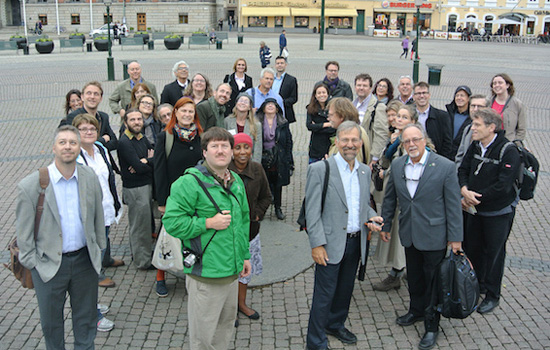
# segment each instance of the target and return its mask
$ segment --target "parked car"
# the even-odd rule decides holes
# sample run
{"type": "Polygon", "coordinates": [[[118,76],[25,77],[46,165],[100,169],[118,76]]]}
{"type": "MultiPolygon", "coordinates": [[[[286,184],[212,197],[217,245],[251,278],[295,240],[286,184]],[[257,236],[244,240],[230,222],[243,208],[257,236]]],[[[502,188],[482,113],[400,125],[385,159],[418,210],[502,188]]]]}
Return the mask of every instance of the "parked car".
{"type": "MultiPolygon", "coordinates": [[[[92,37],[95,35],[107,36],[108,34],[108,26],[109,25],[105,24],[99,28],[90,31],[90,37],[92,37]]],[[[127,36],[128,33],[121,30],[119,30],[120,35],[123,36],[127,36]]],[[[111,24],[110,34],[114,39],[114,32],[112,28],[113,24],[111,24]]]]}

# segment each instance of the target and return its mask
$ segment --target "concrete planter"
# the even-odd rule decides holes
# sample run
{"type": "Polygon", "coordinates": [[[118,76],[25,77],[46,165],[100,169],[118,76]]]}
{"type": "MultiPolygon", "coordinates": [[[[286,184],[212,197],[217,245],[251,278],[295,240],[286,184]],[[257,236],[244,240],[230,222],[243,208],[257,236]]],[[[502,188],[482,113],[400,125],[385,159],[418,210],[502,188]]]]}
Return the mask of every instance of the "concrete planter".
{"type": "Polygon", "coordinates": [[[36,42],[35,45],[36,50],[41,54],[47,54],[51,53],[54,49],[54,45],[53,41],[49,41],[45,42],[36,42]]]}
{"type": "Polygon", "coordinates": [[[175,50],[179,49],[182,43],[182,42],[181,38],[165,38],[164,40],[164,44],[167,49],[170,50],[175,50]]]}

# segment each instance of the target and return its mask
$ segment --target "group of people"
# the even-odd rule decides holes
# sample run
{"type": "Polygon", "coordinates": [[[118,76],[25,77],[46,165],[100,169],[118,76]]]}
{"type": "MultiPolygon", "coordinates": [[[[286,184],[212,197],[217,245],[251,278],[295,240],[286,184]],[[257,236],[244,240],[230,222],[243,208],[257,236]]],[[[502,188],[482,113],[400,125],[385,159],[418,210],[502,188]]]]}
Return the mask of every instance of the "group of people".
{"type": "Polygon", "coordinates": [[[315,266],[315,282],[306,345],[311,350],[328,349],[328,334],[347,344],[357,343],[357,337],[345,327],[358,266],[366,263],[369,232],[381,232],[374,257],[380,264],[392,268],[383,281],[373,284],[374,291],[389,291],[400,287],[402,278],[406,275],[410,298],[409,312],[396,318],[396,323],[401,326],[409,326],[424,320],[425,332],[419,343],[419,349],[430,349],[435,346],[439,332],[439,314],[432,303],[432,282],[437,268],[449,248],[454,253],[465,252],[475,268],[484,297],[478,308],[478,313],[485,314],[497,307],[500,300],[507,240],[511,230],[517,204],[521,161],[517,143],[522,143],[526,135],[526,108],[516,96],[512,79],[505,73],[495,75],[491,81],[491,96],[473,95],[469,86],[459,86],[445,112],[430,105],[430,86],[423,81],[413,85],[410,76],[400,76],[398,84],[399,95],[393,99],[393,88],[389,79],[383,78],[374,84],[369,74],[358,74],[355,79],[355,101],[349,84],[338,78],[339,64],[333,60],[326,64],[326,78],[314,86],[307,112],[306,126],[311,132],[305,201],[307,228],[315,266]]]}
{"type": "MultiPolygon", "coordinates": [[[[282,187],[289,185],[294,170],[293,139],[289,124],[297,121],[293,106],[298,100],[298,80],[286,72],[288,62],[281,55],[275,59],[275,69],[264,68],[255,87],[244,58],[238,58],[222,82],[213,89],[206,75],[198,72],[191,76],[189,64],[180,60],[171,68],[175,81],[165,85],[159,99],[155,85],[143,79],[141,65],[135,61],[128,65],[129,79],[121,82],[109,97],[111,112],[120,116],[122,124],[117,138],[110,125],[108,114],[97,109],[103,98],[101,83],[93,81],[67,94],[64,118],[54,136],[54,162],[47,168],[51,182],[46,191],[45,211],[36,238],[33,233],[37,199],[41,191],[37,171],[18,184],[17,231],[22,263],[31,270],[36,288],[42,328],[48,349],[63,349],[63,305],[67,292],[72,298],[74,342],[83,348],[92,344],[97,331],[109,331],[115,324],[102,316],[110,308],[98,303],[98,287],[115,287],[115,282],[104,274],[106,268],[125,265],[110,255],[109,230],[122,216],[121,201],[126,205],[132,263],[140,270],[152,270],[153,241],[160,229],[156,224],[160,218],[167,233],[183,241],[191,349],[226,348],[238,323],[237,313],[256,321],[261,315],[246,304],[247,285],[252,275],[262,273],[260,223],[272,203],[277,219],[283,220],[282,187]],[[115,173],[122,177],[122,201],[115,186],[115,173]],[[110,154],[115,150],[118,156],[118,164],[110,154]]],[[[340,64],[330,60],[325,66],[326,76],[315,84],[306,112],[306,126],[311,132],[305,206],[309,237],[315,268],[315,283],[306,344],[308,349],[328,349],[327,333],[346,343],[356,343],[357,337],[345,327],[357,268],[366,263],[369,232],[381,232],[374,258],[390,269],[387,278],[372,287],[380,292],[399,288],[406,272],[411,301],[409,311],[395,320],[402,327],[424,320],[426,332],[418,346],[428,350],[436,344],[439,328],[439,314],[426,303],[431,297],[430,282],[449,245],[455,253],[464,248],[474,265],[485,297],[478,310],[484,314],[498,306],[504,266],[505,248],[518,201],[514,186],[520,164],[518,149],[508,142],[525,139],[526,109],[516,96],[512,80],[505,74],[497,74],[491,81],[492,96],[473,95],[468,86],[459,86],[446,112],[431,106],[429,84],[400,76],[395,97],[391,81],[384,77],[375,83],[369,74],[356,75],[354,87],[339,77],[340,64]]],[[[157,269],[156,292],[160,298],[168,295],[165,272],[157,269]]]]}

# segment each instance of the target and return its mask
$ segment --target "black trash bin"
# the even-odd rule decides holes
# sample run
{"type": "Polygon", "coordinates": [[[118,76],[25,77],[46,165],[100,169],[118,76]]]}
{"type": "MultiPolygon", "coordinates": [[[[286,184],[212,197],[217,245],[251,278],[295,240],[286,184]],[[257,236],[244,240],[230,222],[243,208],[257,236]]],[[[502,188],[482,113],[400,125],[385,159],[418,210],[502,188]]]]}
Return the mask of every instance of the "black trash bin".
{"type": "Polygon", "coordinates": [[[149,42],[148,40],[148,49],[150,50],[154,50],[154,40],[150,40],[149,42]]]}
{"type": "Polygon", "coordinates": [[[216,43],[216,48],[217,50],[221,50],[223,46],[222,44],[222,40],[217,40],[216,43]]]}
{"type": "Polygon", "coordinates": [[[440,85],[441,76],[441,72],[444,65],[427,65],[428,67],[428,74],[429,72],[428,79],[428,83],[431,85],[436,85],[436,86],[440,85]]]}
{"type": "Polygon", "coordinates": [[[25,42],[21,44],[21,46],[23,50],[24,55],[29,55],[29,47],[26,42],[25,42]]]}
{"type": "Polygon", "coordinates": [[[240,34],[237,36],[238,42],[238,44],[243,44],[243,36],[244,35],[240,34]]]}
{"type": "Polygon", "coordinates": [[[87,52],[92,52],[93,50],[93,43],[91,42],[87,42],[86,44],[87,52]]]}
{"type": "Polygon", "coordinates": [[[123,80],[129,79],[129,75],[127,71],[128,71],[128,65],[134,60],[120,60],[123,66],[123,80]]]}

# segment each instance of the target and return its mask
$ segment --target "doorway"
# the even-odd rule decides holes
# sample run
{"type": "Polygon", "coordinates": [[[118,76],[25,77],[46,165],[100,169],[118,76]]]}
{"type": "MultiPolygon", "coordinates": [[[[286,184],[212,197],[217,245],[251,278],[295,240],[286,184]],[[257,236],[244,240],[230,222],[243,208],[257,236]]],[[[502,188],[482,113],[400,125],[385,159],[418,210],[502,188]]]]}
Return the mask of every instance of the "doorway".
{"type": "Polygon", "coordinates": [[[363,10],[357,10],[358,15],[356,25],[356,33],[359,34],[364,34],[365,23],[364,18],[365,20],[365,11],[363,10]]]}
{"type": "Polygon", "coordinates": [[[137,30],[140,31],[146,31],[146,14],[144,13],[137,13],[137,30]]]}
{"type": "MultiPolygon", "coordinates": [[[[11,21],[11,25],[15,26],[19,26],[22,25],[21,16],[21,5],[19,0],[11,0],[11,12],[12,16],[11,21]]],[[[26,26],[29,27],[29,25],[26,26]]]]}

